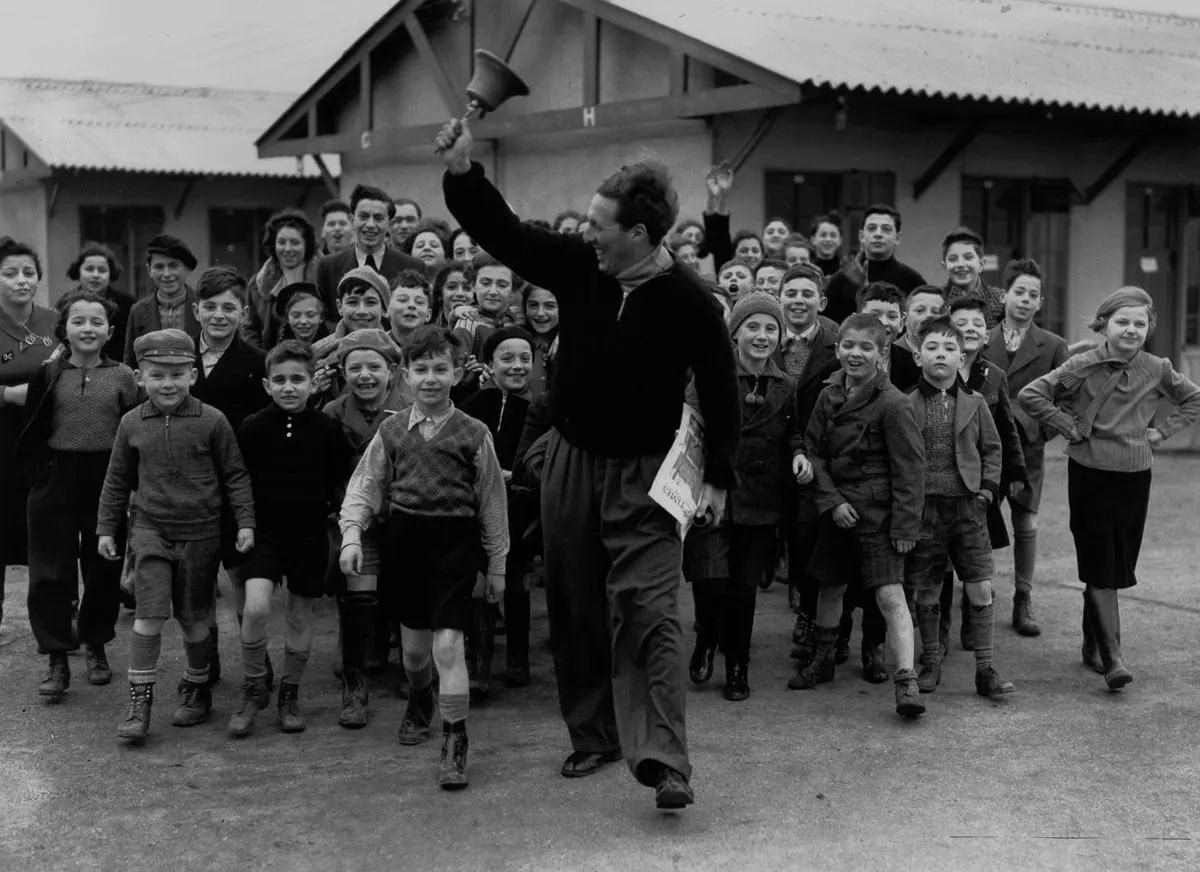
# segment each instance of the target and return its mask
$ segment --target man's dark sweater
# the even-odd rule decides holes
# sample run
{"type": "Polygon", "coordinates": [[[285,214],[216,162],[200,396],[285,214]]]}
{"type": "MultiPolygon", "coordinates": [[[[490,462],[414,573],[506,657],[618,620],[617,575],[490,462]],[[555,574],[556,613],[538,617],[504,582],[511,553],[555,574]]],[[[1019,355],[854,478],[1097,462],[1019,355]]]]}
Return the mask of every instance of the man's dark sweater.
{"type": "Polygon", "coordinates": [[[272,530],[309,528],[323,524],[329,513],[337,508],[351,469],[353,452],[338,421],[320,411],[309,409],[290,415],[273,403],[266,408],[246,418],[236,436],[251,479],[259,527],[272,530]]]}
{"type": "Polygon", "coordinates": [[[628,458],[667,452],[679,423],[689,373],[694,372],[706,434],[706,481],[728,490],[734,486],[733,456],[740,420],[733,354],[727,331],[702,280],[679,265],[635,288],[626,299],[616,277],[600,272],[593,247],[576,236],[564,236],[518,220],[475,162],[467,173],[444,175],[444,196],[450,212],[480,246],[524,278],[555,293],[560,307],[559,349],[550,397],[554,425],[571,444],[605,457],[628,458]]]}
{"type": "Polygon", "coordinates": [[[524,429],[526,414],[530,406],[529,397],[518,394],[508,393],[498,388],[490,386],[475,393],[465,400],[461,406],[462,411],[485,424],[492,435],[495,449],[501,468],[508,471],[512,470],[524,429]]]}
{"type": "Polygon", "coordinates": [[[827,303],[824,314],[838,324],[856,310],[856,295],[860,289],[873,282],[881,281],[893,284],[903,293],[907,294],[916,287],[926,283],[922,275],[912,268],[898,261],[894,257],[878,261],[856,257],[830,278],[826,291],[827,303]]]}

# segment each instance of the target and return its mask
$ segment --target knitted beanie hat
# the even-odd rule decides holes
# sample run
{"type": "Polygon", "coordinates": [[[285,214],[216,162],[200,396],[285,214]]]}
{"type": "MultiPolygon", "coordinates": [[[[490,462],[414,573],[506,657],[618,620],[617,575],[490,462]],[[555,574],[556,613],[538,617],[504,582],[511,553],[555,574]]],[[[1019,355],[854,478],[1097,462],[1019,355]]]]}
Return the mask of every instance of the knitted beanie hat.
{"type": "Polygon", "coordinates": [[[767,314],[774,318],[782,331],[784,326],[784,319],[781,307],[777,298],[771,294],[763,291],[752,291],[738,298],[730,312],[729,321],[730,336],[734,335],[743,322],[752,316],[758,314],[767,314]]]}

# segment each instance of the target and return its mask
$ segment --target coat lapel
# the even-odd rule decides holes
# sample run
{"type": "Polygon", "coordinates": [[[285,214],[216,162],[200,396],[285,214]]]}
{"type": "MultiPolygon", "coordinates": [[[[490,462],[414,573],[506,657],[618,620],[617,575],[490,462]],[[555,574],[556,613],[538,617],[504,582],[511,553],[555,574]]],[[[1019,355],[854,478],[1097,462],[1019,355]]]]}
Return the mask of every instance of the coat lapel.
{"type": "Polygon", "coordinates": [[[976,403],[982,402],[982,398],[978,395],[959,389],[955,404],[955,434],[961,433],[969,425],[975,414],[976,403]]]}
{"type": "MultiPolygon", "coordinates": [[[[1043,333],[1036,325],[1031,325],[1023,339],[1013,358],[1010,373],[1014,373],[1036,361],[1040,357],[1045,340],[1043,333]]],[[[1003,339],[1000,343],[1003,347],[1003,339]]]]}

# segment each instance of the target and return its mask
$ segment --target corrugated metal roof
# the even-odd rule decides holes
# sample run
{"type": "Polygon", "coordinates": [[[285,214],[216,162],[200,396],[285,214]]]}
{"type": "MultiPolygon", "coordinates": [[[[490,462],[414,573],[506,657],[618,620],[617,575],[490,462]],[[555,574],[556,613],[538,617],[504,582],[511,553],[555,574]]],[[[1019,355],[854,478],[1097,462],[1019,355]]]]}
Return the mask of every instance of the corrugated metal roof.
{"type": "MultiPolygon", "coordinates": [[[[0,79],[0,119],[39,159],[52,168],[265,177],[318,177],[320,172],[311,158],[258,158],[254,143],[256,136],[288,107],[294,95],[266,92],[160,87],[150,85],[37,79],[0,79]]],[[[332,173],[338,173],[337,157],[325,158],[332,173]]]]}
{"type": "Polygon", "coordinates": [[[691,0],[672,4],[659,0],[606,0],[611,4],[797,82],[852,89],[1181,116],[1200,116],[1200,19],[1066,3],[1029,0],[770,0],[691,0]]]}

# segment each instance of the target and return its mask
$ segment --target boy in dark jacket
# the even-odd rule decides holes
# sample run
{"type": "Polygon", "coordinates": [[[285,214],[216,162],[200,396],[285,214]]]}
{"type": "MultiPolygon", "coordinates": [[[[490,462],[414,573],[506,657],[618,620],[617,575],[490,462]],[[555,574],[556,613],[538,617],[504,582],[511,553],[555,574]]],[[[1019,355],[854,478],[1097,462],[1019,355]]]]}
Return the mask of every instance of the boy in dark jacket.
{"type": "MultiPolygon", "coordinates": [[[[1024,387],[1062,364],[1068,358],[1068,346],[1063,338],[1038,326],[1033,320],[1042,307],[1042,274],[1038,263],[1030,258],[1009,261],[1004,270],[1004,314],[1002,322],[992,329],[982,355],[1006,370],[1009,396],[1015,398],[1024,387]]],[[[1009,495],[1014,541],[1014,596],[1012,622],[1018,633],[1025,636],[1035,636],[1041,633],[1033,615],[1031,596],[1036,567],[1037,547],[1037,519],[1044,475],[1045,444],[1052,433],[1018,406],[1014,405],[1014,412],[1029,482],[1027,487],[1015,495],[1009,495]]]]}
{"type": "Polygon", "coordinates": [[[138,382],[149,398],[120,420],[100,500],[97,522],[98,552],[109,561],[121,559],[114,538],[125,517],[131,491],[137,488],[137,507],[129,537],[133,563],[131,570],[137,602],[129,662],[130,702],[127,717],[117,732],[121,738],[142,742],[148,733],[163,623],[172,614],[180,625],[187,661],[184,679],[179,686],[180,703],[173,716],[175,726],[193,726],[206,720],[211,709],[208,620],[219,562],[222,506],[228,501],[237,523],[236,550],[244,554],[253,547],[255,522],[251,485],[233,432],[223,414],[189,395],[196,376],[193,339],[178,329],[148,333],[135,340],[138,382]]]}
{"type": "Polygon", "coordinates": [[[923,713],[913,666],[912,626],[903,588],[903,555],[911,551],[918,536],[923,495],[922,469],[926,455],[910,404],[879,367],[879,350],[888,339],[885,329],[874,315],[858,314],[845,319],[839,332],[838,356],[842,370],[829,378],[805,433],[805,449],[814,469],[817,509],[822,513],[820,535],[809,569],[821,584],[817,608],[816,649],[814,657],[788,682],[791,689],[809,689],[834,678],[834,654],[848,579],[860,578],[862,586],[874,595],[885,620],[893,661],[897,667],[894,677],[897,713],[909,717],[923,713]]]}
{"type": "Polygon", "coordinates": [[[918,624],[922,639],[921,671],[917,681],[920,692],[932,693],[940,682],[942,654],[939,645],[940,592],[949,563],[962,580],[969,602],[966,633],[976,655],[976,693],[996,699],[1013,692],[1013,684],[1002,679],[993,666],[993,604],[991,586],[993,564],[985,517],[986,507],[998,499],[1002,465],[1002,445],[984,398],[966,388],[958,378],[964,343],[962,334],[945,315],[927,321],[920,332],[919,357],[923,378],[908,398],[924,442],[924,504],[920,536],[905,567],[905,586],[915,595],[918,624]]]}
{"type": "MultiPolygon", "coordinates": [[[[510,544],[507,558],[504,605],[507,669],[505,683],[515,688],[529,683],[530,594],[525,585],[525,577],[532,554],[525,548],[521,533],[537,518],[538,506],[530,504],[528,489],[513,487],[513,471],[530,404],[528,380],[533,366],[533,337],[521,328],[509,326],[496,329],[488,334],[481,349],[481,359],[489,368],[491,375],[485,387],[468,397],[461,405],[462,411],[486,424],[491,434],[506,483],[510,544]]],[[[495,607],[476,596],[472,601],[473,615],[471,631],[468,635],[468,664],[472,672],[472,690],[485,698],[490,692],[490,676],[495,634],[495,607]]]]}

